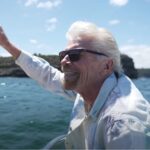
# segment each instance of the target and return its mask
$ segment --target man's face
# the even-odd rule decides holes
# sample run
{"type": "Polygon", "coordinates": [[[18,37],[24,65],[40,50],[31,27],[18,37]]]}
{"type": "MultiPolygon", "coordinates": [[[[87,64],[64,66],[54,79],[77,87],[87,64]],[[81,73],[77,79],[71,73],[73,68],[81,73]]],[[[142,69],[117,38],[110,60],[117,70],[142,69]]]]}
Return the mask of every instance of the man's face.
{"type": "Polygon", "coordinates": [[[78,92],[85,89],[88,86],[95,86],[95,84],[97,84],[102,74],[104,65],[103,61],[102,61],[105,56],[99,56],[103,58],[101,59],[97,59],[98,56],[94,54],[86,52],[81,52],[80,55],[75,55],[72,57],[76,57],[78,56],[80,58],[71,58],[72,56],[73,55],[69,56],[69,55],[71,51],[71,55],[73,53],[78,53],[79,49],[90,49],[84,46],[83,48],[83,45],[71,43],[67,46],[66,51],[68,51],[69,53],[64,55],[64,56],[61,61],[61,68],[64,74],[63,83],[64,88],[70,90],[75,90],[78,92]]]}

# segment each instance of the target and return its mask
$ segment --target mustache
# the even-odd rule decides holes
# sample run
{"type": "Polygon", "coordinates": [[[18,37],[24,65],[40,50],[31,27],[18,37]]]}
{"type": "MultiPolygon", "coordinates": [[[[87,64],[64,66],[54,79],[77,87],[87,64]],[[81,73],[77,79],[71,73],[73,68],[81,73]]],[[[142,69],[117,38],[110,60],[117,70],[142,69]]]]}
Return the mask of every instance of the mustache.
{"type": "Polygon", "coordinates": [[[70,67],[71,66],[66,65],[65,66],[61,66],[61,71],[64,72],[74,72],[75,70],[70,67]]]}

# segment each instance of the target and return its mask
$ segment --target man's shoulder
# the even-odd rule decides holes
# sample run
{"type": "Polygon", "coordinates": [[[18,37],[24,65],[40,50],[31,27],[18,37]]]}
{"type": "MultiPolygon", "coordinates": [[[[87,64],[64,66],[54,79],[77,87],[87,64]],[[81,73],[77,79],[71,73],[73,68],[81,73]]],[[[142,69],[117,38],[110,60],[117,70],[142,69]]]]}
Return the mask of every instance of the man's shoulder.
{"type": "Polygon", "coordinates": [[[139,99],[144,99],[143,95],[142,94],[136,86],[132,81],[130,78],[125,75],[123,75],[119,78],[118,79],[117,86],[115,88],[113,92],[117,93],[118,94],[120,98],[127,99],[127,100],[134,99],[138,100],[139,99]]]}
{"type": "Polygon", "coordinates": [[[105,106],[104,112],[105,116],[106,119],[108,116],[114,118],[112,119],[123,118],[124,118],[125,115],[126,120],[129,116],[129,118],[133,117],[138,119],[141,120],[146,121],[147,118],[150,118],[150,111],[149,113],[150,107],[150,103],[144,98],[140,92],[129,78],[125,76],[124,76],[119,79],[118,78],[118,83],[117,85],[111,93],[108,98],[108,100],[105,106]]]}

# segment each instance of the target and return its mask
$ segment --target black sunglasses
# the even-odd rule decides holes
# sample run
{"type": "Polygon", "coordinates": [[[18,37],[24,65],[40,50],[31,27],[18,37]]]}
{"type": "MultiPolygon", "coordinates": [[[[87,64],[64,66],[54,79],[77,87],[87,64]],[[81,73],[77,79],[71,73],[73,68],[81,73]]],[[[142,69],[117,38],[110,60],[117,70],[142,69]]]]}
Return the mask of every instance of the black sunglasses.
{"type": "Polygon", "coordinates": [[[67,55],[68,55],[71,62],[77,61],[81,58],[80,57],[81,52],[87,52],[93,54],[102,55],[108,57],[108,56],[102,53],[95,51],[84,49],[69,49],[71,50],[66,50],[59,52],[59,57],[60,61],[67,55]]]}

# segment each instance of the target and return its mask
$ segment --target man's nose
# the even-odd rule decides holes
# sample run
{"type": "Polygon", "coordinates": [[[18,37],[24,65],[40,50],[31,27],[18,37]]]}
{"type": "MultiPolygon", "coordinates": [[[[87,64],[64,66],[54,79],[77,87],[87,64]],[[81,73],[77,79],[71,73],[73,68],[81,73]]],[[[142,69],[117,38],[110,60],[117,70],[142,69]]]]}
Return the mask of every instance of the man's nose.
{"type": "Polygon", "coordinates": [[[66,55],[61,61],[61,65],[70,64],[71,62],[68,55],[66,55]]]}

